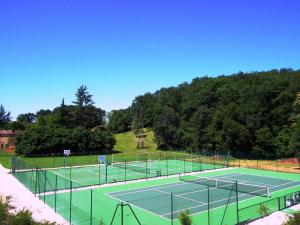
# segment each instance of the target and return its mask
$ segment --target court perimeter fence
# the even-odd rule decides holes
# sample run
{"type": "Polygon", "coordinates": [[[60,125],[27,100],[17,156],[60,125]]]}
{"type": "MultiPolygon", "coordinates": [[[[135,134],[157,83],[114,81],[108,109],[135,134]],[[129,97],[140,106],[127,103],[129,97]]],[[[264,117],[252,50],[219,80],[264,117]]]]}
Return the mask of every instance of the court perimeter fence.
{"type": "MultiPolygon", "coordinates": [[[[117,208],[115,201],[111,203],[112,207],[108,208],[108,202],[109,198],[104,196],[100,189],[91,189],[84,190],[84,187],[122,181],[127,181],[135,179],[146,179],[157,176],[157,174],[139,172],[135,171],[135,177],[127,176],[133,173],[132,169],[127,169],[127,163],[132,163],[126,160],[133,158],[125,154],[117,154],[115,155],[107,155],[107,160],[111,165],[115,161],[124,163],[124,168],[114,168],[114,172],[118,171],[117,175],[110,176],[110,170],[102,171],[106,169],[99,163],[98,156],[94,155],[83,161],[74,157],[64,158],[60,158],[54,157],[52,164],[48,164],[46,168],[40,168],[34,163],[25,162],[22,158],[16,157],[12,159],[12,171],[14,176],[30,190],[72,224],[91,224],[89,225],[99,224],[102,219],[104,224],[119,225],[129,225],[141,224],[146,225],[161,224],[162,219],[164,225],[180,225],[178,218],[183,211],[189,210],[192,219],[197,225],[201,220],[201,224],[206,225],[234,224],[243,223],[265,216],[266,213],[271,213],[300,203],[300,191],[274,198],[269,198],[261,203],[242,208],[239,207],[239,201],[238,196],[234,189],[230,191],[224,201],[226,201],[226,206],[219,207],[215,205],[214,196],[212,188],[208,186],[207,191],[207,203],[200,206],[206,208],[201,213],[197,213],[198,201],[193,205],[188,205],[182,209],[184,202],[182,193],[174,193],[170,194],[168,204],[170,207],[166,220],[152,214],[149,218],[149,213],[139,209],[123,203],[117,208]],[[95,177],[89,183],[83,184],[71,181],[75,175],[73,172],[80,168],[87,168],[90,167],[100,170],[97,174],[99,178],[95,177]],[[65,173],[63,177],[52,172],[60,168],[65,173]],[[104,218],[99,215],[106,215],[104,218]],[[114,179],[106,179],[112,177],[114,179]],[[261,210],[263,208],[268,210],[261,210]]],[[[180,152],[178,153],[167,153],[161,152],[157,154],[139,154],[139,161],[158,161],[162,164],[163,172],[160,176],[167,176],[179,173],[186,173],[200,171],[210,168],[204,168],[203,165],[211,165],[210,169],[216,169],[231,166],[282,171],[281,168],[286,168],[286,163],[277,160],[274,167],[261,168],[263,165],[257,162],[255,166],[251,160],[251,164],[242,160],[230,158],[225,154],[200,154],[180,152]],[[185,171],[183,166],[180,171],[169,167],[171,160],[181,161],[184,165],[188,165],[189,170],[185,171]],[[247,163],[251,165],[246,166],[247,163]]],[[[146,171],[147,171],[147,163],[144,163],[146,171]]],[[[298,167],[293,164],[296,169],[298,167]]]]}
{"type": "Polygon", "coordinates": [[[107,155],[108,166],[99,163],[99,158],[96,154],[84,159],[72,156],[66,157],[53,157],[52,161],[48,162],[47,167],[42,168],[32,159],[29,164],[23,158],[17,157],[12,157],[12,174],[33,193],[41,193],[56,190],[70,189],[69,183],[71,179],[73,188],[78,188],[117,182],[123,182],[141,179],[146,179],[174,175],[181,173],[199,172],[206,170],[214,170],[229,167],[228,153],[220,154],[212,154],[204,153],[200,154],[181,152],[157,152],[157,154],[141,152],[136,155],[136,162],[128,161],[133,155],[119,154],[107,155]]]}
{"type": "MultiPolygon", "coordinates": [[[[251,206],[240,208],[240,201],[238,197],[238,189],[233,186],[231,190],[226,192],[228,194],[221,200],[226,203],[220,208],[216,195],[216,188],[209,185],[207,187],[207,203],[199,205],[199,202],[191,202],[184,198],[185,192],[170,193],[168,198],[170,202],[166,202],[168,212],[164,215],[168,220],[157,215],[150,214],[146,211],[134,207],[135,203],[134,201],[124,205],[121,202],[121,207],[116,207],[118,206],[115,201],[111,203],[112,199],[102,193],[100,189],[90,189],[77,191],[72,187],[77,185],[70,181],[68,190],[57,190],[55,186],[53,192],[42,192],[38,193],[39,198],[60,214],[72,224],[89,225],[99,225],[101,220],[105,225],[151,225],[155,224],[172,225],[180,225],[179,218],[182,213],[188,210],[193,223],[199,225],[227,225],[242,224],[256,219],[279,210],[282,210],[286,208],[300,203],[300,190],[296,192],[291,193],[275,198],[265,198],[266,200],[251,206]],[[122,207],[127,205],[129,207],[122,207]]],[[[140,200],[146,205],[148,200],[150,205],[153,201],[150,195],[140,200]]],[[[152,208],[157,208],[154,204],[152,208]]],[[[42,179],[41,184],[45,181],[42,179]]],[[[194,195],[193,199],[197,199],[194,195]]]]}

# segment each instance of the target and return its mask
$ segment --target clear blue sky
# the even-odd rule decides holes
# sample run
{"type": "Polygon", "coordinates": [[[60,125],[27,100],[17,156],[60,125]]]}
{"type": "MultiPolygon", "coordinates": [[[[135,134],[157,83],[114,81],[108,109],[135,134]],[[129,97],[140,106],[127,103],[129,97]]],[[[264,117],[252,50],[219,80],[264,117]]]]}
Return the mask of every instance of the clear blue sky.
{"type": "Polygon", "coordinates": [[[290,67],[296,69],[300,69],[300,1],[294,0],[206,0],[174,0],[170,1],[158,0],[115,0],[111,1],[95,0],[25,0],[0,0],[0,103],[15,116],[21,113],[34,112],[42,108],[52,108],[58,105],[64,96],[69,105],[74,98],[74,91],[82,84],[87,85],[94,98],[96,105],[106,110],[124,108],[130,105],[134,97],[148,91],[152,92],[160,88],[178,84],[198,76],[228,74],[240,71],[268,70],[273,68],[290,67]]]}

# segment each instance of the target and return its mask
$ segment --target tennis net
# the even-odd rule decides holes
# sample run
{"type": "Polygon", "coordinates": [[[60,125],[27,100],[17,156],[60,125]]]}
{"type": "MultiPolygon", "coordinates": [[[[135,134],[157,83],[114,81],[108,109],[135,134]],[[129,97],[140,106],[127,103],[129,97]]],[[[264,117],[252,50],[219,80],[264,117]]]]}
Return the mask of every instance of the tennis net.
{"type": "Polygon", "coordinates": [[[258,196],[269,197],[270,195],[268,186],[263,186],[236,181],[230,181],[214,178],[196,177],[198,176],[189,175],[179,174],[179,180],[198,184],[203,185],[210,186],[222,189],[232,190],[249,194],[258,196]]]}
{"type": "Polygon", "coordinates": [[[121,169],[126,169],[138,172],[150,174],[150,168],[148,168],[146,164],[144,165],[140,162],[141,163],[137,162],[129,162],[131,163],[125,162],[114,162],[113,165],[114,167],[123,168],[121,169]]]}

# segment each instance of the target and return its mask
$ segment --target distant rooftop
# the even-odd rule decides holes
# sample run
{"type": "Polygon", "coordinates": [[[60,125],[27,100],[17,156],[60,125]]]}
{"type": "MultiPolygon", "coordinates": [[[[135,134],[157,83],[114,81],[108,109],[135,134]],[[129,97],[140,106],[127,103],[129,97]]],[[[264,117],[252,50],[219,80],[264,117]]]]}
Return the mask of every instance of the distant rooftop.
{"type": "Polygon", "coordinates": [[[22,131],[18,130],[0,130],[0,136],[11,136],[22,133],[22,131]]]}

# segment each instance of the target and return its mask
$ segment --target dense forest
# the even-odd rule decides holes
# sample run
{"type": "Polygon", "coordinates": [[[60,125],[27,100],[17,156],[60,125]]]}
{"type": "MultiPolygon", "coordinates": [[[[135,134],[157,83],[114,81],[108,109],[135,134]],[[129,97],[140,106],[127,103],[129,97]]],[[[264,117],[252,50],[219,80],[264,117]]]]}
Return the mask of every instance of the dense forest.
{"type": "Polygon", "coordinates": [[[64,100],[53,110],[41,110],[36,113],[28,113],[19,115],[16,121],[11,121],[10,114],[0,104],[0,129],[25,130],[24,134],[18,138],[16,148],[17,153],[29,155],[60,152],[64,149],[70,148],[73,152],[84,153],[90,151],[111,151],[116,143],[112,134],[133,130],[139,131],[144,127],[152,128],[155,134],[155,139],[160,149],[191,149],[199,151],[230,151],[232,155],[240,157],[271,158],[278,158],[300,156],[300,70],[282,69],[263,72],[239,73],[228,76],[210,77],[201,77],[193,79],[191,83],[183,83],[175,87],[163,88],[153,93],[147,93],[135,98],[131,106],[126,109],[116,110],[108,113],[108,125],[105,119],[106,114],[104,110],[96,107],[86,86],[81,86],[75,94],[75,100],[72,105],[65,105],[64,100]]]}
{"type": "Polygon", "coordinates": [[[28,113],[19,115],[15,121],[11,121],[10,113],[6,111],[2,105],[0,107],[0,129],[24,130],[24,134],[18,137],[16,145],[16,151],[18,154],[31,155],[62,153],[64,149],[70,149],[72,153],[81,154],[93,151],[102,152],[111,151],[116,142],[114,136],[106,129],[104,119],[105,115],[105,111],[99,108],[95,107],[92,96],[88,91],[86,86],[81,86],[77,91],[75,95],[76,98],[72,105],[65,105],[64,98],[60,105],[53,110],[41,110],[36,113],[28,113]]]}
{"type": "Polygon", "coordinates": [[[221,76],[214,78],[208,77],[194,78],[191,83],[183,83],[176,87],[163,88],[153,93],[148,93],[136,97],[130,107],[126,109],[112,111],[109,115],[109,123],[108,127],[111,131],[116,133],[144,127],[150,127],[154,129],[156,141],[160,149],[192,149],[200,151],[230,150],[234,156],[245,157],[268,158],[293,157],[299,153],[300,147],[300,70],[295,71],[291,69],[282,69],[263,72],[239,73],[228,76],[221,76]]]}

